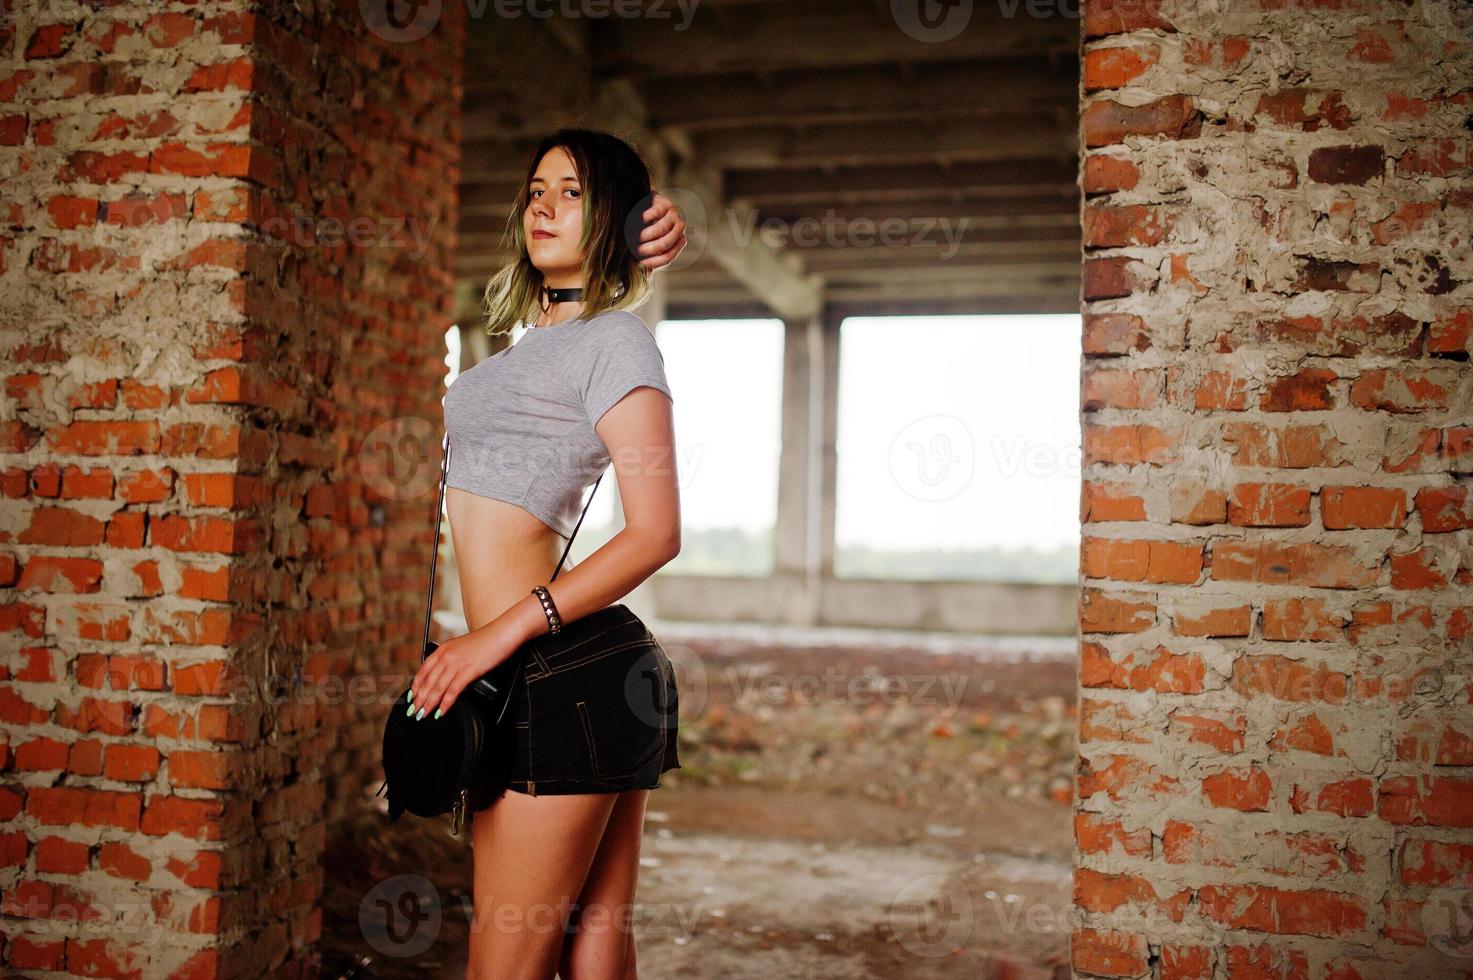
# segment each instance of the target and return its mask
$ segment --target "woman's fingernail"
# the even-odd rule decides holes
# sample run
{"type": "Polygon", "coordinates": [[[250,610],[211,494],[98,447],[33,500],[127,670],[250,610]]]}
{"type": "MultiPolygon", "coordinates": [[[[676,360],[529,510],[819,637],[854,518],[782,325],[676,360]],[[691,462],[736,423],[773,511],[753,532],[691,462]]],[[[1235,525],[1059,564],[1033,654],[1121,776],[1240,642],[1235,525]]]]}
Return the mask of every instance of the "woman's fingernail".
{"type": "Polygon", "coordinates": [[[411,703],[407,708],[406,712],[406,716],[412,716],[415,709],[411,703]]]}
{"type": "Polygon", "coordinates": [[[437,709],[434,715],[434,719],[438,720],[442,715],[442,709],[437,709]]]}
{"type": "Polygon", "coordinates": [[[408,692],[408,696],[407,697],[409,702],[412,703],[414,699],[414,693],[411,687],[408,692]]]}
{"type": "Polygon", "coordinates": [[[422,720],[425,714],[426,709],[421,707],[415,716],[415,720],[422,720]]]}

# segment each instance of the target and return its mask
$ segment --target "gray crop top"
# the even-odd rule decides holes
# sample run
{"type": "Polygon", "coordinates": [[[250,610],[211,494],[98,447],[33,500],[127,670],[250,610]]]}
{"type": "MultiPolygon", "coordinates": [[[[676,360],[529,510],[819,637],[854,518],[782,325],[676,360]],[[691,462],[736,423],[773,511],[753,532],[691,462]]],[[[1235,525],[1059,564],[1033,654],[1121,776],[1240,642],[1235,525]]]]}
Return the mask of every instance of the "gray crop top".
{"type": "Polygon", "coordinates": [[[445,392],[443,407],[450,454],[446,485],[520,506],[567,539],[583,506],[583,492],[611,463],[607,448],[594,427],[603,414],[637,386],[655,387],[674,401],[665,377],[663,357],[649,328],[639,316],[624,310],[606,310],[588,319],[573,319],[549,326],[527,328],[517,342],[461,373],[445,392]]]}

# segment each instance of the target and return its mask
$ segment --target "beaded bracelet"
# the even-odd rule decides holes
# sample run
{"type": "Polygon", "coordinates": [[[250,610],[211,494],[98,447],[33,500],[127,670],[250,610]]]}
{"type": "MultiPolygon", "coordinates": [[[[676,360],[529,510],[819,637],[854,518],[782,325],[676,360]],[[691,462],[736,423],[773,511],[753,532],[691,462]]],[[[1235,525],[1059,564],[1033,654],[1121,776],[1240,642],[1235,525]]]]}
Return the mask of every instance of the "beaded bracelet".
{"type": "Polygon", "coordinates": [[[549,633],[557,633],[561,627],[560,618],[551,596],[546,587],[540,585],[531,589],[532,593],[538,597],[541,602],[550,627],[549,633]]]}

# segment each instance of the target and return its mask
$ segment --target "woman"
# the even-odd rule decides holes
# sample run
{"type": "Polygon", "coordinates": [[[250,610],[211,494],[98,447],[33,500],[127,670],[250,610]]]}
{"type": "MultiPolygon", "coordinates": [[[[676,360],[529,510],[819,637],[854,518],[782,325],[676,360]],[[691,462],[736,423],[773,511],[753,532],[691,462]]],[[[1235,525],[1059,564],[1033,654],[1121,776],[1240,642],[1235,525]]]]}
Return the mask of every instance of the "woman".
{"type": "MultiPolygon", "coordinates": [[[[535,318],[517,342],[460,375],[444,397],[451,454],[445,495],[470,633],[443,643],[416,671],[411,698],[416,718],[448,708],[469,682],[502,662],[526,641],[549,632],[555,616],[566,624],[614,604],[680,552],[680,512],[673,444],[672,399],[652,332],[630,309],[648,297],[650,275],[629,236],[650,201],[650,172],[634,150],[613,135],[563,128],[538,144],[508,224],[515,261],[492,279],[486,291],[490,333],[535,318]],[[575,567],[565,566],[541,598],[533,587],[547,584],[577,520],[585,488],[613,461],[626,527],[575,567]]],[[[509,790],[472,820],[475,881],[468,977],[477,980],[636,977],[631,918],[646,800],[663,772],[680,766],[675,750],[677,704],[673,671],[658,643],[620,652],[610,654],[532,669],[530,658],[503,722],[514,730],[518,760],[509,790]],[[659,720],[631,707],[630,680],[643,670],[662,688],[659,720]]]]}

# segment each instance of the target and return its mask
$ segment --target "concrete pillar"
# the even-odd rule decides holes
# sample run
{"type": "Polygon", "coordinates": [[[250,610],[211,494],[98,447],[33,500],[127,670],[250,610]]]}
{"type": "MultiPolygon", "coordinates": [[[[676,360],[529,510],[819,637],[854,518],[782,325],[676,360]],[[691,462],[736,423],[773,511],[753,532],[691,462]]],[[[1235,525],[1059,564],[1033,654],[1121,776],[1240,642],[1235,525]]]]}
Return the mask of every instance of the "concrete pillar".
{"type": "Polygon", "coordinates": [[[781,429],[775,544],[775,571],[780,574],[806,576],[817,571],[816,538],[810,539],[810,527],[816,531],[818,524],[816,509],[809,490],[819,485],[817,443],[811,436],[813,415],[818,411],[815,402],[816,386],[810,372],[810,329],[819,329],[816,322],[805,319],[785,319],[784,324],[781,429]]]}
{"type": "Polygon", "coordinates": [[[1465,976],[1468,898],[1473,884],[1473,655],[1473,371],[1473,267],[1466,241],[1473,221],[1467,96],[1473,84],[1473,15],[1458,4],[1356,0],[1352,3],[1090,3],[1083,26],[1084,350],[1079,739],[1072,958],[1075,977],[1465,976]]]}
{"type": "Polygon", "coordinates": [[[778,509],[775,539],[775,573],[792,578],[804,592],[805,620],[818,621],[823,579],[832,574],[836,457],[838,332],[836,315],[827,310],[812,319],[785,319],[778,509]]]}
{"type": "Polygon", "coordinates": [[[816,429],[819,482],[816,494],[817,521],[817,573],[821,581],[834,575],[837,481],[838,404],[841,314],[831,305],[824,304],[818,331],[810,330],[811,345],[816,345],[817,351],[810,356],[814,362],[810,368],[816,377],[821,391],[817,401],[819,411],[816,429]]]}

